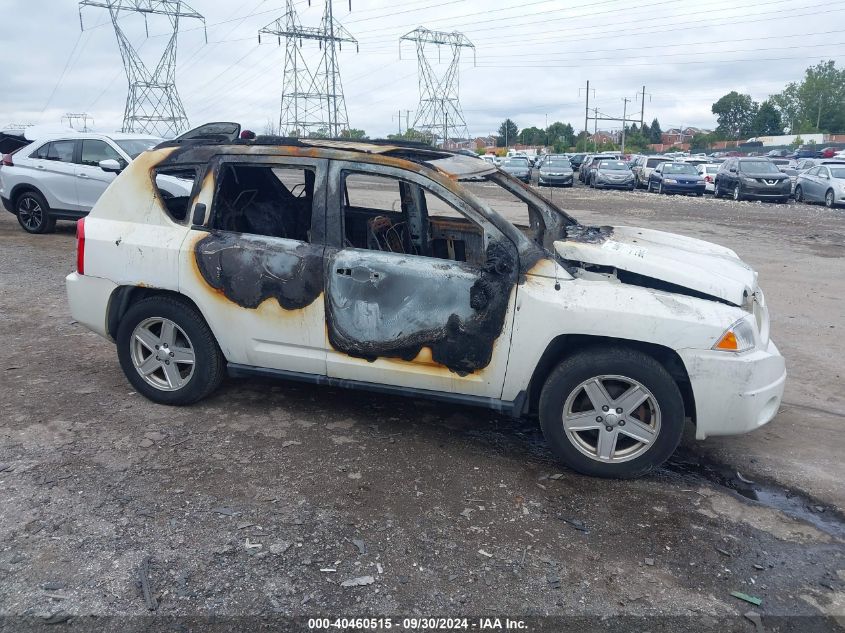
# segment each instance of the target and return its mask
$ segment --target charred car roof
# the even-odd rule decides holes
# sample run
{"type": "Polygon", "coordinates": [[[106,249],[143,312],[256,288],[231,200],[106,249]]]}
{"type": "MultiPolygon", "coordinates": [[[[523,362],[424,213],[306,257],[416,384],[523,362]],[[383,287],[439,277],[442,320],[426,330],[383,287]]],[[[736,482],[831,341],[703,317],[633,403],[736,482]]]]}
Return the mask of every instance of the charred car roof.
{"type": "Polygon", "coordinates": [[[244,139],[217,141],[204,138],[166,141],[155,148],[179,147],[165,163],[189,163],[206,162],[218,155],[249,155],[304,156],[374,163],[400,165],[388,159],[411,162],[429,167],[454,180],[461,180],[475,178],[496,172],[495,166],[474,157],[441,150],[421,143],[399,142],[389,140],[357,141],[346,139],[324,139],[260,136],[252,140],[244,139]]]}

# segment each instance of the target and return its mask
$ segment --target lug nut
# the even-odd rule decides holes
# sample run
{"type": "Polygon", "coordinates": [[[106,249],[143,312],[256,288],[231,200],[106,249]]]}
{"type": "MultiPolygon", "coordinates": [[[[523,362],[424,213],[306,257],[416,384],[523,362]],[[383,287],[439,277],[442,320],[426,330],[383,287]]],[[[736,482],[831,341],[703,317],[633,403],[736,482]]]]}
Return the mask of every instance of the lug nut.
{"type": "Polygon", "coordinates": [[[613,427],[611,426],[606,426],[606,431],[610,432],[611,431],[613,430],[613,427]]]}
{"type": "Polygon", "coordinates": [[[170,357],[174,357],[175,355],[175,353],[171,351],[170,354],[169,352],[170,357]]]}
{"type": "Polygon", "coordinates": [[[155,345],[155,349],[158,350],[160,349],[160,346],[159,345],[155,345]]]}
{"type": "Polygon", "coordinates": [[[605,406],[602,406],[602,410],[605,412],[609,411],[609,407],[607,405],[603,405],[605,406]]]}
{"type": "Polygon", "coordinates": [[[603,420],[602,416],[597,416],[596,419],[597,422],[601,423],[603,420]]]}
{"type": "Polygon", "coordinates": [[[623,413],[623,409],[621,408],[617,408],[616,411],[617,414],[621,414],[623,413]]]}
{"type": "Polygon", "coordinates": [[[168,361],[167,359],[165,362],[166,365],[169,365],[170,363],[169,359],[168,361]]]}
{"type": "Polygon", "coordinates": [[[625,420],[620,420],[618,424],[620,426],[624,426],[625,424],[625,420]]]}

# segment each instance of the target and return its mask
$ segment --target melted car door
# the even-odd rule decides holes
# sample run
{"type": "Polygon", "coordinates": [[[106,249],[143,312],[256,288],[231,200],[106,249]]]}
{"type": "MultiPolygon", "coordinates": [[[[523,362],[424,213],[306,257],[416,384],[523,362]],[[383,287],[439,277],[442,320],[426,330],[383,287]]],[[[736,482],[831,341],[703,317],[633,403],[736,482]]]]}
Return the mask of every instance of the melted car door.
{"type": "Polygon", "coordinates": [[[448,188],[421,175],[384,166],[331,161],[327,215],[326,298],[327,369],[329,377],[400,387],[406,389],[455,393],[488,398],[500,398],[509,350],[519,258],[512,243],[448,188]]]}
{"type": "Polygon", "coordinates": [[[222,160],[205,179],[197,202],[208,207],[203,221],[202,207],[193,209],[195,225],[183,245],[185,269],[181,279],[183,291],[197,303],[215,335],[229,363],[325,376],[325,314],[322,300],[325,205],[326,161],[294,157],[243,156],[222,160]]]}

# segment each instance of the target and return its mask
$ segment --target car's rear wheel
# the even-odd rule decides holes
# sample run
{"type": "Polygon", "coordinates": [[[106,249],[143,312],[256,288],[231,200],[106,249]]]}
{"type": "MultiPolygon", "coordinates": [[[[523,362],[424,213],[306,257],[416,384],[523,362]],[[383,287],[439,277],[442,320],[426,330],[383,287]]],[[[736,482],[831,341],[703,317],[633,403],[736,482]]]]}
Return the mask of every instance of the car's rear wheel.
{"type": "Polygon", "coordinates": [[[213,334],[200,314],[188,303],[171,297],[153,296],[139,301],[130,307],[119,326],[117,334],[117,348],[119,361],[127,378],[136,390],[155,402],[172,405],[187,405],[204,398],[218,387],[224,375],[225,362],[213,334]]]}
{"type": "Polygon", "coordinates": [[[825,197],[825,206],[828,208],[833,208],[835,205],[834,191],[831,189],[826,192],[825,197]]]}
{"type": "Polygon", "coordinates": [[[55,229],[55,219],[50,216],[50,211],[48,203],[40,193],[33,191],[28,191],[19,195],[16,200],[15,209],[18,221],[21,227],[26,231],[33,234],[41,234],[51,232],[55,229]]]}
{"type": "Polygon", "coordinates": [[[684,421],[683,401],[676,383],[663,366],[649,355],[624,347],[592,348],[566,359],[551,373],[542,390],[539,406],[540,422],[545,438],[558,458],[576,471],[592,476],[625,478],[642,475],[665,461],[673,453],[681,439],[684,421]]]}
{"type": "Polygon", "coordinates": [[[797,202],[804,202],[803,191],[802,187],[800,185],[795,187],[794,197],[796,201],[797,202]]]}

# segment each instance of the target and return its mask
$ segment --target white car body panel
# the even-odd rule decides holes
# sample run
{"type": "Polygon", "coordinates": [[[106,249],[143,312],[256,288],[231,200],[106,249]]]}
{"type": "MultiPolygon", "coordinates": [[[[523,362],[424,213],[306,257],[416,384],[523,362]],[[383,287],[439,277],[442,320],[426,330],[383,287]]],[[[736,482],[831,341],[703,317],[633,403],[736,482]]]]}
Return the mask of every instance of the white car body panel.
{"type": "Polygon", "coordinates": [[[555,242],[555,249],[564,259],[603,266],[610,266],[688,288],[741,306],[756,288],[756,273],[731,250],[705,241],[665,232],[633,227],[612,227],[612,233],[608,239],[597,242],[578,240],[567,240],[555,242]]]}
{"type": "MultiPolygon", "coordinates": [[[[253,310],[240,307],[210,286],[199,272],[193,247],[208,233],[171,220],[153,184],[150,170],[176,150],[172,147],[143,153],[108,188],[85,223],[85,275],[72,273],[66,282],[73,317],[90,329],[106,337],[106,315],[113,291],[120,286],[157,288],[183,294],[198,306],[229,363],[449,394],[476,396],[506,403],[517,401],[529,386],[535,367],[551,343],[563,336],[588,336],[656,345],[678,354],[689,377],[695,398],[698,437],[746,432],[767,422],[777,412],[785,380],[784,360],[768,337],[768,314],[753,270],[730,249],[688,237],[633,227],[615,227],[598,242],[573,237],[555,242],[555,250],[564,260],[628,271],[715,297],[720,301],[620,282],[615,273],[595,273],[585,269],[573,274],[550,257],[538,261],[511,292],[504,326],[493,346],[491,362],[482,370],[461,376],[433,362],[426,347],[411,361],[381,357],[371,362],[333,350],[327,336],[325,292],[305,308],[288,312],[270,298],[253,310]],[[754,318],[758,328],[754,350],[738,353],[711,350],[725,331],[738,320],[754,318]]],[[[210,173],[198,188],[189,208],[200,202],[211,209],[216,183],[210,173]]]]}

